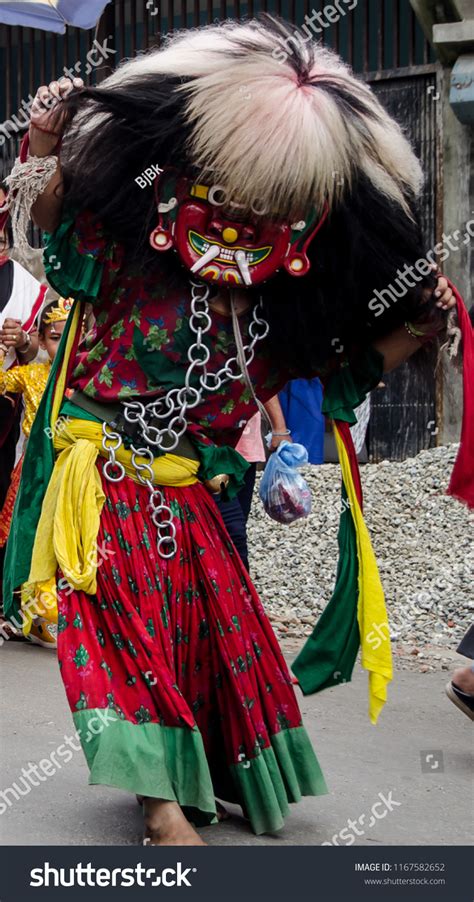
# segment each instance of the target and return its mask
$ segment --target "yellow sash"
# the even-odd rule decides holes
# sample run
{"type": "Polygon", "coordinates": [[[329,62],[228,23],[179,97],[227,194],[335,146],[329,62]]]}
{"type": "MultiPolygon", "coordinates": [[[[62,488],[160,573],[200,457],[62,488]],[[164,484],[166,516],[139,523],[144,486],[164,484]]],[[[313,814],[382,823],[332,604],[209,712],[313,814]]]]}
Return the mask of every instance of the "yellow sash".
{"type": "MultiPolygon", "coordinates": [[[[28,583],[42,582],[54,577],[58,566],[72,587],[93,595],[97,590],[96,576],[98,561],[97,539],[101,513],[105,498],[96,462],[98,455],[102,453],[102,424],[80,419],[71,419],[62,429],[55,432],[54,446],[58,455],[43,503],[35,541],[28,583]]],[[[184,487],[196,483],[200,462],[167,453],[153,461],[153,483],[157,485],[184,487]]],[[[124,466],[126,475],[138,482],[130,451],[122,447],[116,453],[116,459],[124,466]]]]}
{"type": "Polygon", "coordinates": [[[361,666],[369,672],[369,714],[371,722],[375,724],[387,699],[387,686],[393,677],[391,647],[384,594],[370,537],[358,500],[352,476],[350,463],[346,449],[336,427],[334,431],[344,483],[347,493],[356,533],[359,573],[358,619],[361,647],[361,666]],[[386,629],[386,637],[373,641],[373,629],[377,626],[386,629]]]}

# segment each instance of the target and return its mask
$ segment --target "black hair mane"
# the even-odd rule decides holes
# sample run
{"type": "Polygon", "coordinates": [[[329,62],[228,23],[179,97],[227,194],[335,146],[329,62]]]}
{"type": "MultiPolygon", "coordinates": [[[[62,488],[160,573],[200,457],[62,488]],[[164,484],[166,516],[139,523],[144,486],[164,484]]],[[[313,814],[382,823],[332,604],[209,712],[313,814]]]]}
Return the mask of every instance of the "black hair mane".
{"type": "MultiPolygon", "coordinates": [[[[333,211],[310,247],[311,271],[305,278],[294,278],[282,271],[264,285],[251,290],[256,298],[261,296],[270,326],[270,346],[281,364],[309,376],[328,362],[338,346],[363,346],[419,314],[423,288],[435,286],[434,276],[425,277],[378,317],[368,308],[375,291],[390,287],[406,264],[413,266],[424,254],[413,198],[408,198],[413,216],[378,192],[366,179],[353,185],[338,208],[333,211]]],[[[86,88],[64,101],[69,121],[63,144],[64,199],[67,206],[76,211],[91,209],[113,238],[123,245],[127,264],[152,273],[155,269],[172,276],[179,265],[176,254],[158,255],[149,245],[149,235],[158,222],[153,184],[144,189],[134,180],[152,165],[192,171],[192,161],[187,155],[191,127],[184,118],[184,93],[178,90],[183,79],[144,74],[123,85],[86,88]]],[[[267,18],[264,23],[280,34],[295,31],[267,18]]],[[[295,67],[300,64],[295,53],[295,67]]]]}

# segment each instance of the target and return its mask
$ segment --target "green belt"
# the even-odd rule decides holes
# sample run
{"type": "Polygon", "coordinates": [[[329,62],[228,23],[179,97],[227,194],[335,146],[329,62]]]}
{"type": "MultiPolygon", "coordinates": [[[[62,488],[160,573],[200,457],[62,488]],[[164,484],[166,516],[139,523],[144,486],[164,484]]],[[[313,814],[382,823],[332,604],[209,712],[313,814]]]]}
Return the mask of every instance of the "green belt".
{"type": "MultiPolygon", "coordinates": [[[[103,404],[98,402],[79,391],[75,391],[69,399],[74,404],[103,422],[110,424],[120,432],[125,433],[120,425],[123,420],[124,409],[122,405],[118,403],[103,404]]],[[[174,455],[190,459],[195,461],[199,461],[199,456],[190,439],[185,433],[179,440],[177,447],[171,451],[174,455]]],[[[155,457],[162,456],[166,451],[156,449],[152,446],[148,446],[153,452],[155,457]]],[[[143,446],[143,439],[141,443],[143,446]]]]}

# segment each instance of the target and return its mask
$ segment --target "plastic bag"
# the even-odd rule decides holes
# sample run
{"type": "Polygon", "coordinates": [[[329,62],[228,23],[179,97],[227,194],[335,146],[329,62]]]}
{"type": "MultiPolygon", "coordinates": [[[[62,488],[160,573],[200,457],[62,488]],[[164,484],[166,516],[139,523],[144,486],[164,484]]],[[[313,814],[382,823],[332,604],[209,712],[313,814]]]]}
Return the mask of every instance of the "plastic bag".
{"type": "Polygon", "coordinates": [[[308,485],[297,469],[308,462],[308,452],[302,444],[286,442],[281,443],[276,451],[272,453],[266,465],[260,484],[259,494],[265,510],[271,518],[281,523],[291,523],[300,518],[307,517],[311,511],[311,494],[308,485]]]}

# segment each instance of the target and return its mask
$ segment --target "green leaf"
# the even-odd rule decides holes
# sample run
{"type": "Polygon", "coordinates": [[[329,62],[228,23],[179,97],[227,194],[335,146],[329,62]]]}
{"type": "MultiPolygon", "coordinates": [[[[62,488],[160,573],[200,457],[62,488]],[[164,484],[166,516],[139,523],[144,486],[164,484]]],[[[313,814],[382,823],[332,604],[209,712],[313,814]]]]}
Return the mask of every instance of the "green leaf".
{"type": "Polygon", "coordinates": [[[221,410],[223,414],[227,415],[232,413],[235,407],[235,403],[233,399],[229,399],[226,404],[224,404],[221,410]]]}
{"type": "Polygon", "coordinates": [[[135,712],[135,716],[138,724],[146,723],[151,721],[151,715],[149,709],[141,705],[139,709],[135,712]]]}
{"type": "Polygon", "coordinates": [[[104,659],[101,661],[100,667],[105,670],[109,678],[111,679],[113,675],[113,673],[111,669],[104,659]]]}
{"type": "Polygon", "coordinates": [[[107,348],[103,341],[100,341],[88,354],[86,359],[88,363],[94,362],[98,362],[104,357],[107,352],[107,348]]]}
{"type": "Polygon", "coordinates": [[[135,326],[140,327],[141,321],[141,312],[139,308],[135,305],[132,309],[131,313],[130,314],[130,320],[135,326]]]}
{"type": "Polygon", "coordinates": [[[112,326],[111,331],[111,335],[114,340],[118,339],[124,334],[126,330],[124,324],[124,319],[122,318],[116,323],[112,326]]]}
{"type": "Polygon", "coordinates": [[[168,329],[160,329],[157,325],[152,325],[147,336],[144,340],[144,345],[147,346],[148,351],[156,351],[161,349],[168,341],[168,329]]]}
{"type": "Polygon", "coordinates": [[[105,364],[100,371],[97,376],[98,381],[102,384],[106,384],[109,389],[112,385],[113,381],[113,371],[105,364]]]}
{"type": "Polygon", "coordinates": [[[137,358],[136,352],[133,344],[131,344],[128,348],[124,358],[127,361],[135,361],[137,358]]]}
{"type": "Polygon", "coordinates": [[[90,656],[85,646],[82,643],[77,649],[73,660],[77,669],[80,669],[81,667],[85,667],[90,659],[90,656]]]}

